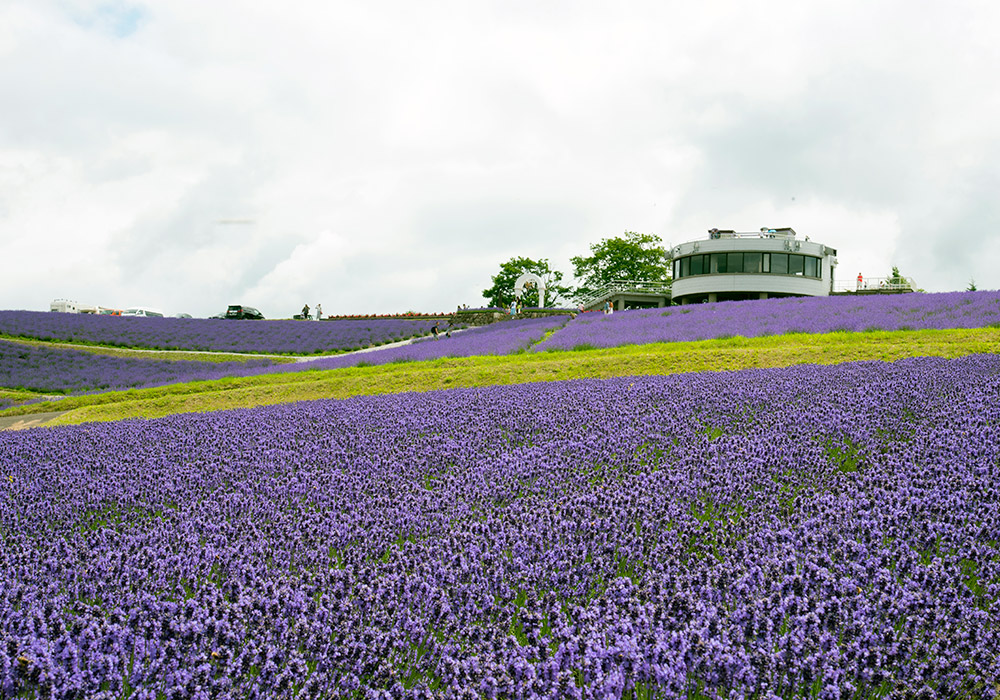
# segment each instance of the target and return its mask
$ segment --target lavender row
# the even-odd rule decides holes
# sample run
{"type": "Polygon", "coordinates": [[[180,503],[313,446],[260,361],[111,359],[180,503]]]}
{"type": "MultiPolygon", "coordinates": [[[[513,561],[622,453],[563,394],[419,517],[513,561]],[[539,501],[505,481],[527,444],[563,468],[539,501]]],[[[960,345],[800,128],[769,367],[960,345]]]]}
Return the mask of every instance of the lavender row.
{"type": "Polygon", "coordinates": [[[118,357],[62,347],[46,347],[0,340],[0,387],[59,393],[75,393],[156,386],[179,382],[214,379],[259,371],[274,364],[270,359],[256,359],[234,362],[208,362],[184,360],[172,361],[118,357]]]}
{"type": "Polygon", "coordinates": [[[317,322],[282,320],[253,321],[249,320],[155,318],[129,318],[83,314],[72,314],[23,311],[0,311],[0,334],[54,341],[77,342],[125,347],[162,349],[205,350],[228,352],[310,354],[358,349],[427,334],[436,322],[432,320],[385,319],[336,320],[317,322]]]}
{"type": "Polygon", "coordinates": [[[379,349],[336,357],[319,359],[296,365],[276,368],[272,371],[294,371],[304,369],[331,369],[358,366],[381,365],[395,362],[420,361],[449,357],[463,357],[489,355],[507,355],[527,350],[531,345],[540,341],[549,333],[561,327],[570,319],[569,315],[505,321],[456,332],[449,337],[442,332],[440,336],[421,339],[407,345],[379,349]]]}
{"type": "Polygon", "coordinates": [[[752,337],[790,333],[822,333],[845,331],[940,329],[1000,326],[1000,291],[983,291],[930,294],[918,293],[891,295],[812,297],[714,303],[620,312],[609,315],[597,313],[582,314],[535,350],[569,350],[582,347],[614,347],[629,344],[688,341],[735,336],[752,337]]]}
{"type": "Polygon", "coordinates": [[[976,356],[951,361],[929,358],[880,363],[525,385],[319,402],[145,421],[0,434],[0,692],[3,697],[180,698],[476,697],[481,698],[759,697],[996,697],[1000,665],[1000,357],[976,356]]]}

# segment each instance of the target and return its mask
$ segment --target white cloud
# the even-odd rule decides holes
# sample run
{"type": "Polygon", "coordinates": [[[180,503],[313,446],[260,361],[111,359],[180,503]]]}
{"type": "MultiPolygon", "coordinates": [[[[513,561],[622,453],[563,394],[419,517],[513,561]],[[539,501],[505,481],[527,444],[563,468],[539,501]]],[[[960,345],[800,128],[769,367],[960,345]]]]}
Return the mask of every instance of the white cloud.
{"type": "Polygon", "coordinates": [[[333,286],[345,274],[352,251],[352,246],[346,237],[326,230],[310,241],[296,245],[288,257],[279,262],[257,282],[246,290],[245,295],[252,300],[243,302],[251,305],[259,304],[262,310],[267,310],[271,316],[292,315],[304,302],[313,305],[312,298],[333,286]]]}
{"type": "Polygon", "coordinates": [[[602,238],[637,229],[679,243],[718,225],[742,229],[784,224],[840,250],[841,264],[875,276],[896,263],[928,290],[964,288],[971,273],[981,288],[1000,287],[1000,276],[980,253],[993,245],[1000,98],[992,87],[1000,56],[992,31],[1000,12],[985,1],[916,6],[902,2],[661,3],[397,2],[306,2],[294,6],[164,1],[11,0],[0,7],[0,88],[6,99],[0,122],[0,243],[15,272],[0,279],[0,306],[44,308],[48,298],[76,294],[83,301],[121,306],[137,301],[207,316],[235,302],[259,305],[269,315],[286,315],[321,298],[328,312],[402,311],[474,304],[502,261],[514,255],[544,257],[568,274],[570,257],[602,238]],[[253,226],[219,226],[220,218],[253,218],[253,226]]]}

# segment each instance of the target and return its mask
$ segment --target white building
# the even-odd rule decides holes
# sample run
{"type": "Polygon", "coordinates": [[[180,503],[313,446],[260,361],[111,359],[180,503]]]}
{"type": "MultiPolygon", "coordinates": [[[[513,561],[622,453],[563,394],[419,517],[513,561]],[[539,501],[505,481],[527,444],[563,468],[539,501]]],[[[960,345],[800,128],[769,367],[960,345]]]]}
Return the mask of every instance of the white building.
{"type": "Polygon", "coordinates": [[[672,300],[679,304],[795,296],[827,296],[833,289],[837,251],[819,243],[798,239],[792,228],[762,228],[759,232],[739,233],[734,231],[711,229],[707,239],[684,243],[672,248],[673,267],[672,300]]]}

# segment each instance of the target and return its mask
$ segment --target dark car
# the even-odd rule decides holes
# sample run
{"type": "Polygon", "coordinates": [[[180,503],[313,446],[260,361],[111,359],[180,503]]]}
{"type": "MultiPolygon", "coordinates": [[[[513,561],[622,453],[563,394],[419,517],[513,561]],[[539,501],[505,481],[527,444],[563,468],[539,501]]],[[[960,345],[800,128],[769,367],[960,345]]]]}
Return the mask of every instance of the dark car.
{"type": "Polygon", "coordinates": [[[228,319],[248,319],[261,320],[265,318],[258,310],[252,307],[239,305],[230,305],[227,310],[225,317],[228,319]]]}

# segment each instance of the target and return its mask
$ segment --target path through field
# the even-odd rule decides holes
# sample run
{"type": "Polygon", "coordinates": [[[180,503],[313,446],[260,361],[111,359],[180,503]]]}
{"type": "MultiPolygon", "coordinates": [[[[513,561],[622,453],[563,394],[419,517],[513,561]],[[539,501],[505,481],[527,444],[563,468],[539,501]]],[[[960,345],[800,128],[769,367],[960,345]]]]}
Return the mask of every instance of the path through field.
{"type": "Polygon", "coordinates": [[[0,430],[18,430],[41,426],[67,412],[66,411],[0,417],[0,430]]]}

